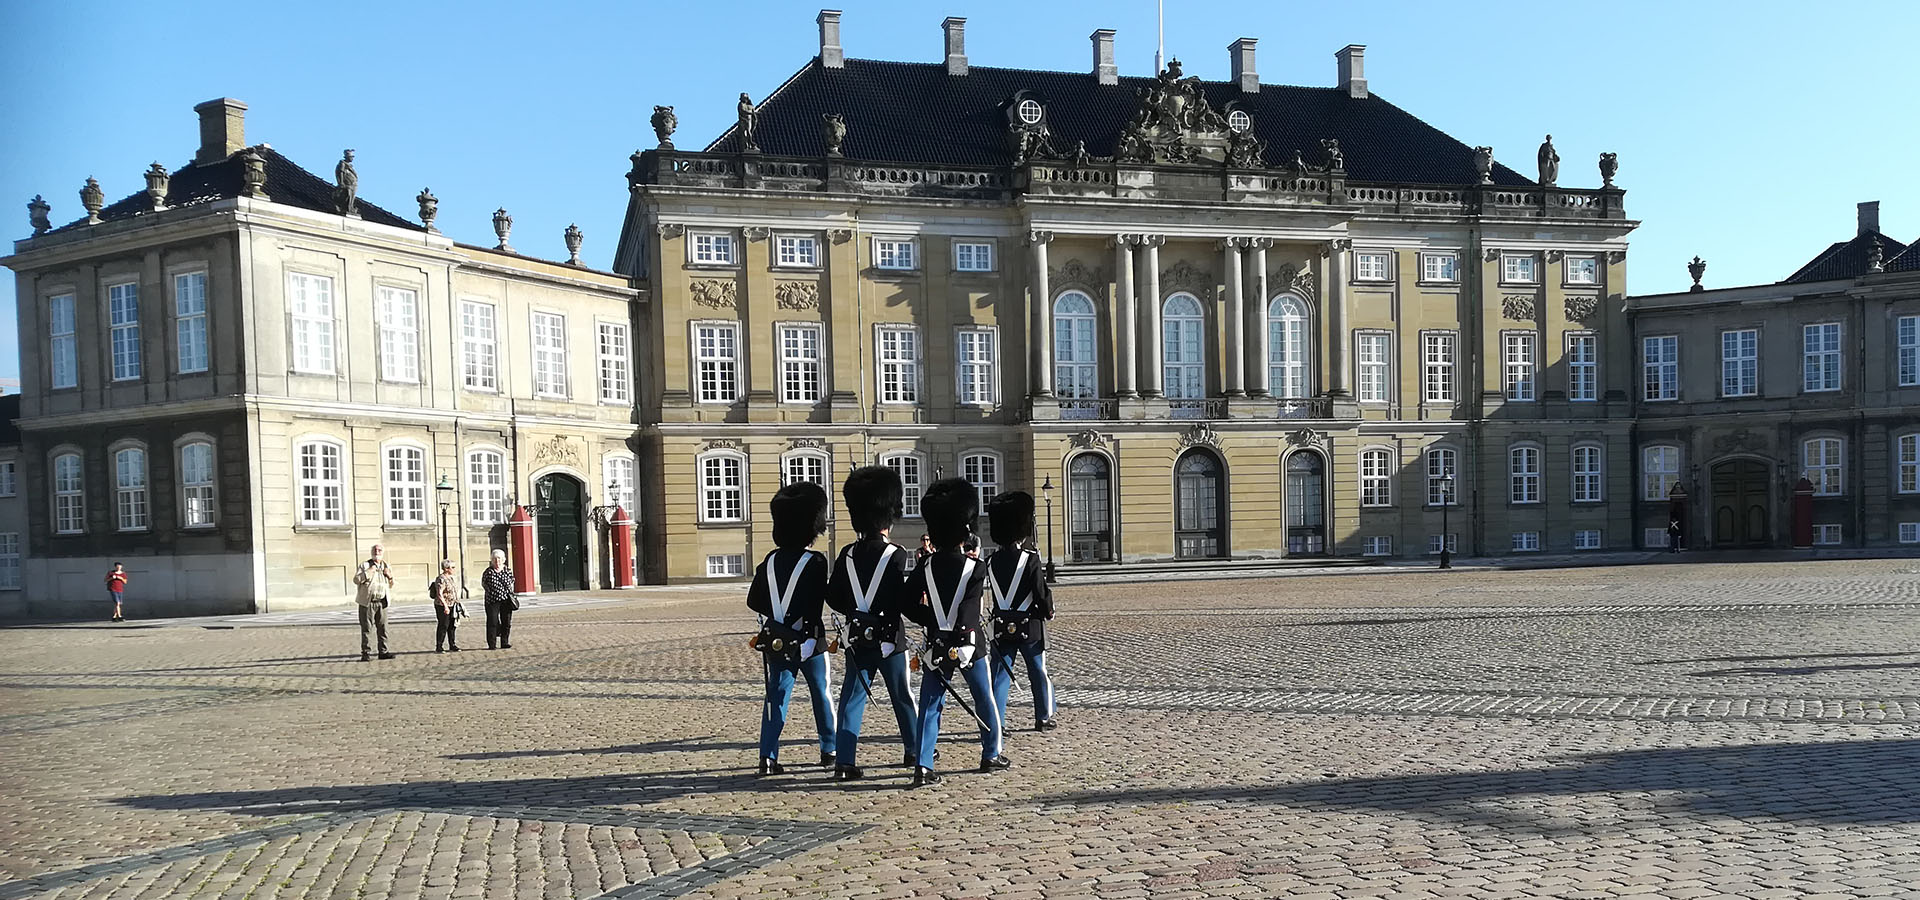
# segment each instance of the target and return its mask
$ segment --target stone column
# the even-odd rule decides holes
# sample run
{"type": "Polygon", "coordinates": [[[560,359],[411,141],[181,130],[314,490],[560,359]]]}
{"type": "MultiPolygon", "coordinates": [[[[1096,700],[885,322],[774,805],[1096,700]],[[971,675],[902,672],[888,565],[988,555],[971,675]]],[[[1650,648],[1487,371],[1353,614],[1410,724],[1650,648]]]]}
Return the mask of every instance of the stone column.
{"type": "Polygon", "coordinates": [[[1053,372],[1048,251],[1048,244],[1053,238],[1052,232],[1034,231],[1029,233],[1028,240],[1031,246],[1034,269],[1031,286],[1032,305],[1031,354],[1033,369],[1030,380],[1032,394],[1038,398],[1050,399],[1053,395],[1053,372]]]}
{"type": "Polygon", "coordinates": [[[1348,337],[1347,330],[1347,310],[1349,299],[1349,280],[1347,276],[1347,253],[1352,245],[1351,240],[1342,238],[1330,242],[1322,247],[1322,255],[1326,260],[1327,285],[1325,305],[1328,323],[1327,356],[1329,371],[1327,395],[1338,399],[1350,396],[1347,362],[1348,337]]]}
{"type": "Polygon", "coordinates": [[[1119,347],[1115,367],[1116,397],[1128,399],[1137,397],[1136,380],[1139,353],[1137,338],[1137,301],[1134,288],[1134,235],[1119,234],[1114,237],[1115,259],[1115,296],[1112,308],[1117,327],[1119,347]]]}
{"type": "Polygon", "coordinates": [[[1163,355],[1159,305],[1161,296],[1158,250],[1165,241],[1165,235],[1143,235],[1140,240],[1144,251],[1137,258],[1141,271],[1136,283],[1140,286],[1139,317],[1144,326],[1144,345],[1146,352],[1146,375],[1141,393],[1146,397],[1157,398],[1163,394],[1163,355]]]}
{"type": "Polygon", "coordinates": [[[1253,300],[1246,312],[1246,320],[1251,340],[1252,353],[1248,365],[1249,394],[1256,397],[1270,397],[1270,331],[1266,323],[1266,310],[1270,297],[1268,278],[1267,251],[1273,242],[1271,238],[1253,238],[1249,278],[1253,300]]]}
{"type": "Polygon", "coordinates": [[[1229,237],[1220,241],[1224,256],[1223,267],[1226,295],[1226,342],[1224,366],[1223,393],[1229,397],[1244,397],[1246,362],[1244,331],[1245,327],[1245,306],[1243,292],[1244,261],[1241,251],[1246,242],[1245,238],[1229,237]]]}

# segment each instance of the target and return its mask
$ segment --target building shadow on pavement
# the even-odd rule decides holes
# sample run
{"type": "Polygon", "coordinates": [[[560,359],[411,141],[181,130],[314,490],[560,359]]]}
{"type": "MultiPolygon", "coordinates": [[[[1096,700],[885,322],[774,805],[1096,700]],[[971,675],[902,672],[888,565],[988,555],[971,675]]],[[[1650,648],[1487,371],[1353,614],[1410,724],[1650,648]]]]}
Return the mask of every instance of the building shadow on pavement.
{"type": "MultiPolygon", "coordinates": [[[[1081,791],[1037,797],[1042,806],[1157,805],[1196,802],[1240,802],[1325,812],[1372,810],[1446,822],[1555,835],[1588,834],[1600,827],[1588,803],[1579,811],[1539,799],[1592,794],[1620,794],[1631,805],[1650,803],[1690,818],[1766,819],[1826,826],[1903,826],[1920,821],[1920,795],[1905,781],[1920,768],[1920,739],[1645,750],[1587,756],[1550,769],[1345,778],[1320,782],[1187,788],[1173,787],[1081,791]]],[[[1624,811],[1622,818],[1644,823],[1642,810],[1624,811]]]]}
{"type": "Polygon", "coordinates": [[[1897,652],[1865,652],[1819,653],[1780,655],[1736,656],[1673,660],[1649,660],[1632,663],[1638,666],[1676,665],[1713,663],[1735,663],[1778,662],[1794,660],[1879,658],[1910,656],[1920,656],[1920,651],[1901,651],[1897,652]]]}

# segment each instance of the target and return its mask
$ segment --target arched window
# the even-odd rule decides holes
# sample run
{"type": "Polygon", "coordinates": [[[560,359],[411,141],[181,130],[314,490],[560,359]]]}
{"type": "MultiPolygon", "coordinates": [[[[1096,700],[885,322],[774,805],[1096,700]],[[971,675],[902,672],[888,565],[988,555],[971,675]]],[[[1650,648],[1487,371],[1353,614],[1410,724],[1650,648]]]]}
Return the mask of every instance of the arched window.
{"type": "Polygon", "coordinates": [[[1572,450],[1571,464],[1572,470],[1572,498],[1574,502],[1602,502],[1605,498],[1603,471],[1603,449],[1597,445],[1577,445],[1572,450]]]}
{"type": "Polygon", "coordinates": [[[986,506],[999,492],[1002,467],[1000,454],[990,451],[969,451],[960,456],[961,475],[976,487],[980,508],[984,513],[986,506]]]}
{"type": "Polygon", "coordinates": [[[1659,445],[1642,448],[1643,499],[1650,501],[1666,500],[1672,487],[1677,481],[1680,468],[1680,452],[1678,447],[1659,445]]]}
{"type": "Polygon", "coordinates": [[[811,482],[827,488],[827,474],[831,468],[827,454],[816,451],[798,451],[786,455],[782,460],[782,486],[802,482],[811,482]]]}
{"type": "Polygon", "coordinates": [[[140,447],[128,447],[114,452],[114,463],[117,528],[121,531],[145,531],[149,526],[149,511],[147,451],[140,447]]]}
{"type": "Polygon", "coordinates": [[[699,457],[696,466],[699,476],[700,504],[700,521],[708,523],[745,522],[745,458],[737,453],[714,452],[699,457]]]}
{"type": "Polygon", "coordinates": [[[59,534],[79,534],[85,530],[85,516],[83,462],[80,453],[68,452],[54,456],[51,464],[53,487],[54,520],[55,532],[59,534]]]}
{"type": "Polygon", "coordinates": [[[1310,396],[1308,377],[1310,349],[1308,339],[1310,332],[1307,307],[1302,299],[1287,293],[1273,300],[1268,309],[1271,390],[1274,396],[1283,399],[1300,399],[1310,396]]]}
{"type": "Polygon", "coordinates": [[[1427,486],[1427,506],[1454,505],[1457,501],[1457,450],[1445,447],[1434,447],[1426,450],[1427,486]]]}
{"type": "Polygon", "coordinates": [[[189,528],[210,527],[216,525],[214,446],[210,441],[195,440],[181,445],[179,449],[179,474],[182,508],[182,526],[189,528]]]}
{"type": "Polygon", "coordinates": [[[1202,450],[1192,450],[1181,457],[1175,465],[1175,517],[1176,557],[1197,558],[1220,556],[1224,554],[1224,522],[1222,499],[1225,493],[1220,462],[1212,454],[1202,450]]]}
{"type": "Polygon", "coordinates": [[[1068,468],[1068,512],[1071,558],[1077,562],[1105,560],[1112,558],[1112,488],[1110,478],[1110,467],[1106,458],[1098,453],[1084,452],[1072,458],[1068,468]]]}
{"type": "Polygon", "coordinates": [[[921,516],[920,502],[924,484],[924,462],[918,454],[907,452],[897,452],[881,456],[879,462],[895,472],[902,482],[903,518],[917,518],[921,516]]]}
{"type": "Polygon", "coordinates": [[[1055,392],[1063,400],[1090,400],[1098,398],[1097,327],[1095,308],[1091,299],[1083,293],[1072,291],[1061,295],[1054,303],[1055,392]]]}
{"type": "Polygon", "coordinates": [[[1385,448],[1375,448],[1362,451],[1360,459],[1361,502],[1363,506],[1383,507],[1392,505],[1392,489],[1393,451],[1385,448]]]}
{"type": "Polygon", "coordinates": [[[1204,411],[1193,403],[1182,404],[1178,401],[1201,401],[1206,394],[1203,341],[1204,323],[1201,306],[1193,296],[1181,292],[1169,298],[1163,307],[1163,352],[1165,385],[1164,394],[1170,400],[1174,401],[1174,415],[1198,416],[1204,411]]]}
{"type": "Polygon", "coordinates": [[[1509,450],[1510,502],[1516,504],[1535,504],[1541,502],[1541,450],[1535,446],[1515,446],[1509,450]]]}
{"type": "Polygon", "coordinates": [[[505,454],[495,448],[474,448],[467,453],[467,466],[468,514],[472,525],[490,526],[506,521],[506,481],[504,467],[505,454]]]}
{"type": "Polygon", "coordinates": [[[1815,496],[1839,496],[1844,490],[1843,440],[1836,438],[1810,438],[1803,443],[1803,468],[1806,476],[1813,485],[1815,496]]]}
{"type": "Polygon", "coordinates": [[[309,439],[298,443],[296,450],[300,496],[300,523],[306,525],[337,525],[345,523],[343,450],[341,444],[329,439],[309,439]]]}
{"type": "Polygon", "coordinates": [[[424,448],[413,444],[391,444],[383,449],[383,474],[387,525],[428,525],[427,504],[427,479],[425,466],[426,452],[424,448]]]}

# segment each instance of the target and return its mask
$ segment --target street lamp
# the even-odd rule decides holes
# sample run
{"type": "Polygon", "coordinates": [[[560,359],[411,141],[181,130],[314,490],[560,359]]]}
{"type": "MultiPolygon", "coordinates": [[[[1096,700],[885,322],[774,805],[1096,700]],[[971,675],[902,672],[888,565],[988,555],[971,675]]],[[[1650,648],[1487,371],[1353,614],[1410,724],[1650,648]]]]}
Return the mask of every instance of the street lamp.
{"type": "Polygon", "coordinates": [[[1041,488],[1047,511],[1047,522],[1045,578],[1048,583],[1052,583],[1056,580],[1057,570],[1054,560],[1053,543],[1054,524],[1053,519],[1053,500],[1052,493],[1054,489],[1049,474],[1045,479],[1041,488]]]}
{"type": "Polygon", "coordinates": [[[1450,474],[1442,476],[1443,496],[1442,512],[1443,516],[1439,565],[1439,569],[1452,569],[1452,562],[1450,544],[1449,513],[1455,497],[1453,476],[1450,474]]]}
{"type": "Polygon", "coordinates": [[[440,519],[442,559],[443,561],[451,558],[449,551],[449,534],[447,524],[447,514],[453,503],[456,490],[447,475],[443,473],[440,478],[435,488],[441,515],[440,519]]]}

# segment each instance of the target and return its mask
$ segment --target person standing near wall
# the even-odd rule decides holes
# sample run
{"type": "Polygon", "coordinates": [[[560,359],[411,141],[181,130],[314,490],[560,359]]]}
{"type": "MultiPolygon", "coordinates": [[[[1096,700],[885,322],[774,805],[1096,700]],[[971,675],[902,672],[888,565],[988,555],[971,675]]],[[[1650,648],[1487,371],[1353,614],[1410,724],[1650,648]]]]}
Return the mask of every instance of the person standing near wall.
{"type": "Polygon", "coordinates": [[[111,622],[124,622],[122,602],[125,588],[128,582],[128,576],[121,563],[115,562],[105,581],[113,607],[111,622]]]}
{"type": "Polygon", "coordinates": [[[511,649],[510,636],[513,614],[519,608],[513,585],[514,573],[508,565],[506,551],[496,548],[492,553],[490,566],[481,575],[486,621],[486,636],[488,649],[511,649]]]}
{"type": "Polygon", "coordinates": [[[455,573],[456,565],[451,559],[441,561],[440,574],[429,584],[429,595],[433,603],[436,616],[436,652],[450,651],[459,653],[456,637],[458,605],[460,594],[459,582],[455,573]]]}
{"type": "Polygon", "coordinates": [[[360,565],[353,580],[357,587],[356,598],[359,608],[359,619],[361,630],[361,661],[371,660],[376,633],[379,659],[396,658],[388,649],[386,622],[386,611],[394,582],[390,568],[383,557],[384,551],[382,545],[374,544],[371,549],[369,558],[360,565]]]}

